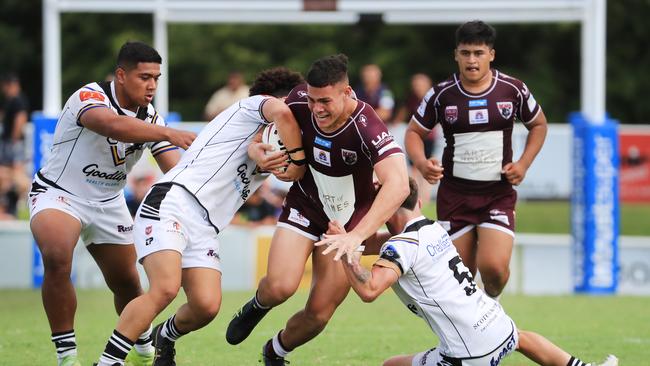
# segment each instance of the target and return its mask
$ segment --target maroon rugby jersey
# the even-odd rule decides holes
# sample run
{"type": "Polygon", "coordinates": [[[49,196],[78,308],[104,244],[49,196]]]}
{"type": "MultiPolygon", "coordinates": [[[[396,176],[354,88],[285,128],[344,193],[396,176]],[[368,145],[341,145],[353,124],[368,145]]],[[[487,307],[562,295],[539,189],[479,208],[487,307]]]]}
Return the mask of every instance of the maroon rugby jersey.
{"type": "Polygon", "coordinates": [[[450,184],[465,191],[476,192],[491,191],[495,193],[512,189],[505,176],[500,173],[503,166],[512,161],[512,145],[511,138],[515,117],[524,123],[530,123],[540,113],[541,108],[523,82],[492,69],[493,77],[490,87],[485,91],[479,94],[470,93],[463,88],[457,74],[431,88],[423,99],[413,118],[419,124],[430,131],[438,122],[442,127],[446,143],[442,161],[444,172],[443,184],[450,184]]]}
{"type": "Polygon", "coordinates": [[[286,100],[300,126],[302,133],[302,141],[308,163],[308,169],[303,179],[295,183],[290,192],[295,192],[299,189],[311,199],[315,204],[319,205],[330,220],[336,220],[345,225],[346,229],[353,229],[370,208],[376,195],[373,183],[373,166],[390,155],[403,153],[401,149],[373,109],[367,104],[360,100],[346,123],[337,130],[331,133],[322,132],[308,107],[307,84],[302,84],[293,89],[286,100]]]}

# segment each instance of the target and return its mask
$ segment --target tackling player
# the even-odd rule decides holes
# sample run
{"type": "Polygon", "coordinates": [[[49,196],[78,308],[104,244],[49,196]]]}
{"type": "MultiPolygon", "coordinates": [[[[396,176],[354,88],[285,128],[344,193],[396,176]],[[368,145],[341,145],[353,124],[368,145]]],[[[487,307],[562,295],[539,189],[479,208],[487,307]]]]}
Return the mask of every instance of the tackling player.
{"type": "Polygon", "coordinates": [[[150,285],[149,290],[129,303],[125,308],[99,360],[101,366],[122,365],[127,354],[137,340],[138,336],[175,297],[182,286],[188,300],[174,315],[154,328],[153,334],[156,351],[154,366],[175,366],[175,342],[183,335],[206,326],[218,313],[221,302],[221,272],[218,233],[229,224],[237,210],[263,182],[269,174],[261,174],[255,162],[248,155],[260,157],[264,170],[274,170],[286,165],[287,153],[277,152],[262,158],[266,145],[249,146],[254,139],[260,141],[262,128],[274,121],[286,147],[291,162],[285,172],[276,175],[283,180],[298,180],[305,172],[305,159],[301,147],[300,130],[289,108],[282,99],[290,90],[303,81],[301,75],[283,68],[263,71],[256,79],[250,90],[251,96],[233,104],[212,120],[201,132],[190,148],[184,153],[180,162],[157,182],[146,195],[136,215],[134,229],[135,241],[138,258],[145,268],[150,285]]]}
{"type": "Polygon", "coordinates": [[[282,303],[295,293],[303,274],[306,260],[312,254],[313,274],[309,297],[304,308],[289,319],[284,329],[267,342],[263,349],[263,360],[266,365],[283,365],[285,356],[292,350],[314,338],[323,330],[336,309],[348,293],[349,287],[339,259],[344,253],[352,253],[383,224],[399,206],[408,193],[408,176],[403,152],[374,111],[368,104],[354,98],[347,74],[347,58],[344,54],[322,58],[313,63],[307,75],[307,84],[296,87],[290,94],[286,101],[300,125],[309,168],[303,179],[293,184],[287,196],[270,248],[267,275],[260,281],[256,294],[234,317],[228,327],[226,338],[229,343],[237,344],[243,341],[271,308],[282,303]],[[337,237],[327,250],[313,246],[326,231],[329,220],[344,222],[350,233],[337,237]],[[383,185],[376,193],[373,183],[373,173],[383,185]],[[334,255],[322,256],[334,250],[338,250],[334,255]]]}
{"type": "Polygon", "coordinates": [[[472,274],[479,270],[488,295],[498,297],[509,278],[509,265],[514,239],[516,191],[511,186],[521,184],[527,170],[542,147],[547,131],[547,122],[541,108],[523,82],[489,67],[495,56],[494,43],[497,34],[492,27],[480,21],[471,21],[460,26],[456,32],[455,60],[458,64],[459,72],[428,91],[410,122],[405,137],[406,150],[414,164],[428,182],[433,184],[441,180],[437,196],[437,214],[439,222],[447,231],[472,274]],[[427,159],[423,152],[423,141],[438,122],[442,127],[446,141],[441,166],[435,158],[427,159]],[[513,161],[511,137],[515,119],[521,120],[529,131],[524,151],[517,161],[513,161]]]}
{"type": "MultiPolygon", "coordinates": [[[[354,290],[364,302],[372,302],[391,285],[395,293],[409,310],[426,321],[441,342],[437,347],[417,354],[394,356],[384,362],[384,366],[437,366],[441,365],[460,366],[496,366],[507,356],[516,350],[540,365],[553,366],[618,366],[617,357],[609,356],[602,364],[586,363],[572,356],[540,335],[529,331],[518,330],[512,320],[504,311],[500,304],[477,287],[469,270],[463,263],[447,232],[438,224],[422,216],[416,182],[411,178],[409,196],[386,224],[392,236],[381,248],[380,255],[370,272],[359,263],[360,255],[355,255],[351,263],[344,261],[345,272],[349,282],[354,290]]],[[[336,222],[329,225],[329,234],[343,233],[344,229],[336,222]]]]}
{"type": "MultiPolygon", "coordinates": [[[[47,161],[35,176],[29,196],[30,220],[31,230],[43,257],[44,273],[42,288],[43,305],[49,322],[59,366],[78,366],[74,324],[74,317],[77,305],[75,291],[70,278],[74,248],[80,237],[101,270],[108,286],[113,293],[116,311],[120,313],[125,305],[142,292],[135,264],[135,251],[133,245],[133,222],[126,205],[122,189],[126,182],[126,176],[146,148],[150,149],[163,173],[176,164],[180,157],[176,147],[187,148],[195,138],[195,133],[168,128],[151,104],[160,74],[161,57],[153,48],[141,42],[128,42],[122,46],[118,55],[115,81],[88,84],[78,90],[67,100],[56,126],[51,153],[47,161]]],[[[150,364],[153,354],[149,329],[145,327],[139,335],[137,352],[132,354],[134,365],[150,364]]]]}

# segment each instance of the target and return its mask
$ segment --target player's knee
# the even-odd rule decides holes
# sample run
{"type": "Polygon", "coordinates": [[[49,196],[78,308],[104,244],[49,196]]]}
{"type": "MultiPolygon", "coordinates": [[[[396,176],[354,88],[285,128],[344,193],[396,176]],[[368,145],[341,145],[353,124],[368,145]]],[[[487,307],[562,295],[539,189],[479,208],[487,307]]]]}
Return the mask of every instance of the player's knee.
{"type": "Polygon", "coordinates": [[[137,272],[134,274],[130,274],[122,276],[115,278],[107,279],[106,282],[109,288],[116,296],[127,299],[132,299],[138,296],[142,293],[142,290],[137,272]]]}
{"type": "Polygon", "coordinates": [[[208,323],[214,319],[217,315],[220,309],[221,302],[219,299],[211,298],[206,298],[196,301],[194,301],[189,304],[194,313],[197,318],[201,319],[203,323],[208,323]]]}
{"type": "Polygon", "coordinates": [[[158,308],[163,309],[173,301],[176,297],[181,286],[169,285],[165,285],[163,286],[159,286],[150,289],[149,294],[158,308]]]}
{"type": "Polygon", "coordinates": [[[485,292],[490,296],[495,297],[499,295],[502,291],[506,284],[509,278],[510,273],[509,268],[505,267],[506,268],[495,269],[485,274],[481,274],[484,284],[485,288],[485,292]]]}
{"type": "Polygon", "coordinates": [[[319,327],[320,328],[324,328],[327,324],[331,318],[335,310],[325,309],[313,309],[305,308],[305,314],[309,320],[310,323],[319,327]]]}
{"type": "Polygon", "coordinates": [[[297,289],[297,286],[291,283],[280,281],[267,281],[267,295],[271,298],[278,303],[283,302],[293,295],[297,289]]]}
{"type": "Polygon", "coordinates": [[[69,253],[58,249],[53,248],[41,250],[43,261],[44,266],[45,274],[51,276],[65,276],[69,277],[71,272],[72,266],[72,259],[69,253]]]}

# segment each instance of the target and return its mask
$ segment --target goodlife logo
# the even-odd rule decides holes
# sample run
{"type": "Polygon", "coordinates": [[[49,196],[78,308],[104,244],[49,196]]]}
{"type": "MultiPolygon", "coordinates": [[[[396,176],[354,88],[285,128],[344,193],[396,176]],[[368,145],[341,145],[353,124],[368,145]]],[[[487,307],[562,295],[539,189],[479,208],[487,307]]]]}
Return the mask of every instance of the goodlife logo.
{"type": "Polygon", "coordinates": [[[103,172],[97,169],[100,167],[96,164],[89,164],[82,169],[83,173],[88,177],[96,177],[105,179],[110,180],[121,181],[126,179],[126,173],[119,171],[117,171],[110,173],[103,172]]]}
{"type": "Polygon", "coordinates": [[[590,285],[608,287],[614,284],[613,252],[614,230],[614,211],[615,207],[614,184],[617,172],[612,161],[614,150],[612,139],[596,135],[595,137],[594,150],[595,164],[594,168],[595,176],[595,195],[593,203],[590,209],[594,216],[595,233],[594,248],[591,259],[594,264],[594,271],[593,276],[590,280],[590,285]]]}

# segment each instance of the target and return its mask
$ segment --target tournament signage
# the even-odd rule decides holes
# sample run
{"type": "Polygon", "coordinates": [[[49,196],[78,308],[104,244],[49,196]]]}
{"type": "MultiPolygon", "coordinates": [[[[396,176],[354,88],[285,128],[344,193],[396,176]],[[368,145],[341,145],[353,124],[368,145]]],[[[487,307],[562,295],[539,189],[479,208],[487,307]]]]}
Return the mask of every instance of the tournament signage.
{"type": "Polygon", "coordinates": [[[574,261],[574,292],[600,294],[612,294],[616,292],[618,283],[619,188],[619,178],[618,174],[620,162],[618,144],[618,126],[616,121],[608,119],[602,124],[595,124],[588,121],[580,114],[572,114],[570,118],[574,133],[573,160],[572,230],[574,261]]]}

